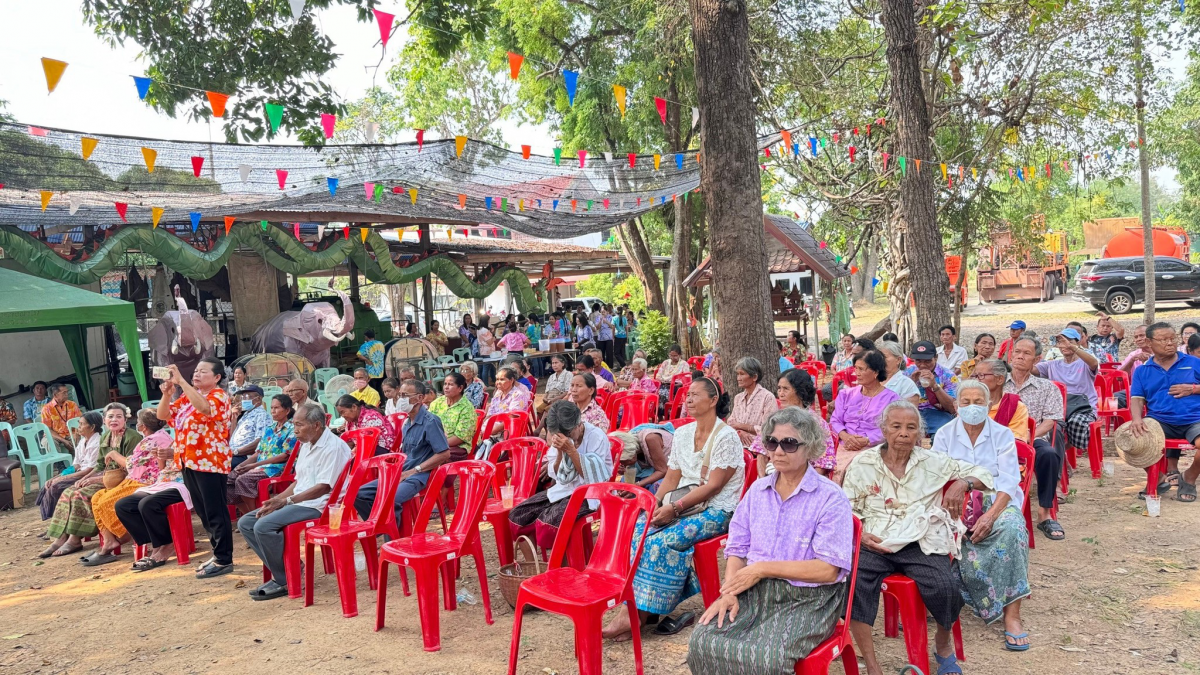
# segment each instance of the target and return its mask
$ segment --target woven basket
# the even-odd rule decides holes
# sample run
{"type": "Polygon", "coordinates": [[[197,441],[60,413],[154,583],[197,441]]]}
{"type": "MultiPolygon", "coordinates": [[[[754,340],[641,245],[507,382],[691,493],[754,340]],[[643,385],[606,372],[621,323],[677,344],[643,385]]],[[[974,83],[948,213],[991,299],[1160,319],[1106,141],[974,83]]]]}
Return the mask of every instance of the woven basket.
{"type": "MultiPolygon", "coordinates": [[[[529,544],[530,550],[534,551],[534,560],[517,561],[500,567],[498,576],[501,593],[504,599],[513,610],[516,606],[518,593],[520,586],[523,581],[543,572],[548,565],[537,558],[536,547],[533,542],[528,536],[521,536],[517,541],[526,540],[529,544]]],[[[514,543],[514,561],[521,549],[514,543]]]]}

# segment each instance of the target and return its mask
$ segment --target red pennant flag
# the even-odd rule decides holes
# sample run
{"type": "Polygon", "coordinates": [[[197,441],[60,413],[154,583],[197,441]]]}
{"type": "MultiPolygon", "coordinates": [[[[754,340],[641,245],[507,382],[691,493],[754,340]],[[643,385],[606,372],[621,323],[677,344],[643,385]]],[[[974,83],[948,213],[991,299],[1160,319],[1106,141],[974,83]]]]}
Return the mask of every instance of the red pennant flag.
{"type": "Polygon", "coordinates": [[[523,56],[510,51],[506,53],[509,61],[511,80],[517,80],[524,60],[523,56]]]}
{"type": "Polygon", "coordinates": [[[770,148],[769,147],[765,148],[764,149],[765,156],[769,158],[771,155],[770,148]]]}
{"type": "Polygon", "coordinates": [[[636,153],[628,153],[629,168],[634,168],[636,161],[636,153]]]}
{"type": "Polygon", "coordinates": [[[204,162],[204,156],[192,156],[191,159],[192,166],[195,177],[199,178],[204,162]]]}
{"type": "Polygon", "coordinates": [[[641,199],[639,196],[636,201],[637,201],[637,206],[640,207],[641,199]]]}
{"type": "Polygon", "coordinates": [[[416,139],[418,146],[418,151],[421,152],[423,145],[423,140],[425,129],[416,129],[416,139]]]}
{"type": "Polygon", "coordinates": [[[227,101],[229,96],[225,94],[211,91],[205,91],[209,101],[213,116],[218,118],[223,117],[227,101]]]}
{"type": "Polygon", "coordinates": [[[300,223],[296,221],[293,225],[294,236],[295,236],[297,240],[301,240],[300,229],[300,223]]]}
{"type": "Polygon", "coordinates": [[[578,150],[578,157],[580,168],[585,168],[585,164],[587,153],[585,150],[578,150]]]}
{"type": "Polygon", "coordinates": [[[577,200],[573,199],[571,201],[572,212],[576,211],[577,207],[577,200]]]}
{"type": "Polygon", "coordinates": [[[610,200],[608,198],[604,198],[606,199],[603,199],[603,205],[606,210],[609,209],[610,200]]]}
{"type": "Polygon", "coordinates": [[[887,171],[887,167],[888,161],[890,154],[886,152],[882,152],[881,155],[883,161],[883,165],[882,169],[885,173],[887,171]]]}
{"type": "Polygon", "coordinates": [[[321,116],[321,123],[325,138],[327,139],[331,139],[334,133],[336,122],[336,116],[328,113],[323,113],[321,116]]]}
{"type": "Polygon", "coordinates": [[[840,133],[835,131],[832,135],[832,140],[834,144],[835,144],[839,143],[840,139],[840,133]]]}
{"type": "Polygon", "coordinates": [[[886,118],[881,117],[881,118],[876,119],[875,123],[879,126],[884,127],[886,126],[886,118]]]}
{"type": "Polygon", "coordinates": [[[849,158],[851,163],[855,163],[856,147],[851,144],[848,148],[849,158]]]}
{"type": "Polygon", "coordinates": [[[349,238],[349,233],[350,229],[349,226],[344,226],[343,229],[344,238],[348,240],[349,238]]]}
{"type": "Polygon", "coordinates": [[[866,126],[866,134],[869,138],[870,137],[872,128],[872,124],[868,123],[866,126]]]}
{"type": "Polygon", "coordinates": [[[857,127],[853,128],[852,133],[853,135],[858,136],[859,134],[859,129],[860,128],[857,127]]]}
{"type": "Polygon", "coordinates": [[[225,234],[228,236],[230,232],[233,222],[234,224],[235,217],[231,216],[224,216],[225,234]]]}
{"type": "Polygon", "coordinates": [[[1063,170],[1069,172],[1070,170],[1070,166],[1068,160],[1064,159],[1062,162],[1063,170]]]}
{"type": "Polygon", "coordinates": [[[281,190],[284,190],[287,177],[288,171],[280,169],[276,169],[276,173],[280,191],[281,190]]]}
{"type": "Polygon", "coordinates": [[[127,203],[115,202],[114,205],[117,212],[123,222],[128,222],[126,217],[128,205],[127,203]]]}
{"type": "Polygon", "coordinates": [[[666,124],[666,117],[667,113],[666,100],[659,97],[654,97],[654,103],[656,108],[664,125],[666,124]]]}
{"type": "Polygon", "coordinates": [[[530,158],[531,150],[531,145],[522,145],[521,147],[522,151],[522,155],[524,159],[528,160],[530,158]]]}
{"type": "Polygon", "coordinates": [[[392,26],[394,21],[394,15],[389,13],[383,12],[377,9],[372,9],[373,13],[378,21],[382,44],[385,49],[390,38],[392,26]]]}
{"type": "Polygon", "coordinates": [[[1052,176],[1051,171],[1052,171],[1050,163],[1046,163],[1044,168],[1046,173],[1047,177],[1051,177],[1052,176]]]}
{"type": "Polygon", "coordinates": [[[400,194],[404,192],[403,188],[399,186],[394,186],[392,189],[392,193],[395,194],[400,194]]]}

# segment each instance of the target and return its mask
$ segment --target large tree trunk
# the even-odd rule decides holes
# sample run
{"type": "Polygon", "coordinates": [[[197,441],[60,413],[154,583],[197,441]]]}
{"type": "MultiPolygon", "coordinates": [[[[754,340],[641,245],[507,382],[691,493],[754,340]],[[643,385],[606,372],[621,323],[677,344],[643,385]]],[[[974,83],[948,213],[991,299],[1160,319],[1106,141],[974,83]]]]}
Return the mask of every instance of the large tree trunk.
{"type": "Polygon", "coordinates": [[[723,381],[730,387],[735,381],[734,365],[741,356],[756,356],[765,368],[762,384],[772,390],[778,375],[778,360],[771,314],[755,121],[756,116],[750,72],[749,27],[746,0],[690,0],[702,153],[701,186],[705,199],[711,242],[712,288],[720,315],[722,351],[729,357],[721,360],[723,381]]]}
{"type": "MultiPolygon", "coordinates": [[[[1150,206],[1149,162],[1145,139],[1145,105],[1144,94],[1147,59],[1142,47],[1142,40],[1135,31],[1134,37],[1135,65],[1136,112],[1138,145],[1138,157],[1140,184],[1140,213],[1143,232],[1144,254],[1144,302],[1143,323],[1149,325],[1155,322],[1156,277],[1155,270],[1155,258],[1150,206]]],[[[1142,27],[1141,5],[1139,4],[1137,27],[1142,27]]]]}
{"type": "Polygon", "coordinates": [[[909,277],[910,271],[907,264],[906,244],[907,236],[905,225],[897,212],[892,212],[889,218],[890,222],[886,266],[889,272],[889,279],[887,294],[891,310],[890,317],[891,330],[896,333],[901,345],[907,348],[913,341],[913,330],[909,299],[911,292],[909,277]]]}
{"type": "Polygon", "coordinates": [[[660,312],[665,314],[666,310],[660,282],[653,265],[653,260],[641,234],[637,219],[620,225],[617,229],[618,239],[624,255],[636,275],[642,283],[647,303],[647,309],[660,312]]]}
{"type": "Polygon", "coordinates": [[[922,83],[922,75],[917,44],[916,20],[913,0],[881,0],[881,18],[887,42],[886,58],[891,82],[891,111],[897,122],[896,153],[908,160],[908,175],[900,180],[899,209],[907,229],[905,248],[910,284],[917,303],[917,337],[934,340],[940,326],[949,323],[950,297],[941,237],[938,227],[932,175],[930,134],[931,122],[922,83]],[[926,165],[924,172],[917,169],[916,159],[924,161],[926,165]]]}
{"type": "Polygon", "coordinates": [[[673,340],[682,347],[686,356],[696,355],[701,352],[702,346],[699,341],[697,332],[690,329],[688,322],[691,311],[687,289],[683,286],[683,281],[692,269],[690,256],[692,227],[692,215],[690,206],[679,196],[674,201],[674,234],[671,260],[667,278],[668,283],[667,296],[668,314],[671,324],[673,340]]]}

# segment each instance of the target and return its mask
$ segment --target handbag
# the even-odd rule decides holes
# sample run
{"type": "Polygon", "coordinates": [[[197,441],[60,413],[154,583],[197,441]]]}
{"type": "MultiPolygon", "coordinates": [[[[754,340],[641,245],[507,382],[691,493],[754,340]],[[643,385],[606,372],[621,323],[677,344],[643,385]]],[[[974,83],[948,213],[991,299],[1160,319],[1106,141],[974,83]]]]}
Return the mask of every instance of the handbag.
{"type": "Polygon", "coordinates": [[[983,503],[983,497],[981,491],[977,490],[969,490],[963,501],[962,521],[968,532],[972,531],[975,525],[984,512],[983,503]]]}
{"type": "MultiPolygon", "coordinates": [[[[705,445],[703,462],[701,467],[700,480],[698,484],[680,487],[665,494],[662,499],[662,506],[668,506],[678,501],[695,489],[707,483],[709,466],[711,459],[713,444],[718,433],[725,423],[718,419],[705,445]]],[[[682,518],[697,514],[707,509],[708,499],[688,508],[681,512],[677,513],[671,524],[682,518]]]]}
{"type": "Polygon", "coordinates": [[[127,478],[127,471],[119,468],[107,469],[102,476],[103,484],[106,489],[111,489],[121,484],[127,478]]]}

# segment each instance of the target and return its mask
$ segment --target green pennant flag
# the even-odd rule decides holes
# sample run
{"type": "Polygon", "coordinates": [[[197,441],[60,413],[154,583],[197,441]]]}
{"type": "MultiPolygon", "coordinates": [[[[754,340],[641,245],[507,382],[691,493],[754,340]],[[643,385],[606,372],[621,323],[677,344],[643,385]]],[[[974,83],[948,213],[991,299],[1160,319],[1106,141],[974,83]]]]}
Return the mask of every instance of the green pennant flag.
{"type": "Polygon", "coordinates": [[[375,202],[382,202],[383,193],[383,184],[376,184],[375,186],[373,198],[375,202]]]}
{"type": "Polygon", "coordinates": [[[684,203],[687,203],[689,194],[690,193],[686,192],[684,194],[684,203]]]}
{"type": "Polygon", "coordinates": [[[560,166],[561,157],[562,153],[562,149],[555,147],[554,150],[555,164],[560,166]]]}
{"type": "Polygon", "coordinates": [[[262,220],[261,222],[260,220],[261,228],[264,232],[267,231],[268,227],[268,221],[266,220],[262,220]]]}
{"type": "Polygon", "coordinates": [[[587,202],[587,206],[586,210],[588,211],[592,210],[593,200],[588,200],[587,202]]]}
{"type": "Polygon", "coordinates": [[[271,127],[272,134],[276,132],[280,126],[283,112],[283,106],[279,104],[269,103],[264,103],[265,112],[271,127]]]}
{"type": "Polygon", "coordinates": [[[502,212],[507,212],[508,201],[507,198],[501,198],[501,208],[502,212]]]}
{"type": "Polygon", "coordinates": [[[906,171],[907,163],[905,157],[901,156],[898,160],[901,170],[902,176],[906,176],[906,171]]]}
{"type": "Polygon", "coordinates": [[[825,149],[828,145],[828,138],[821,138],[821,147],[825,149]]]}

